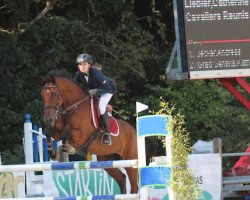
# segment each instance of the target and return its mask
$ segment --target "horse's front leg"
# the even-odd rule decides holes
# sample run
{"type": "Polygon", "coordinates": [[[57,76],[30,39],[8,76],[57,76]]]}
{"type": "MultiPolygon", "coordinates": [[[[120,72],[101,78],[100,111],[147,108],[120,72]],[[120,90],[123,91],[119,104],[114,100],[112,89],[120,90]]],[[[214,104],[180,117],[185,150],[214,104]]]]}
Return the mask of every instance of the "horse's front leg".
{"type": "Polygon", "coordinates": [[[57,160],[57,154],[55,150],[54,151],[52,141],[51,137],[52,138],[58,141],[60,140],[60,131],[57,129],[53,127],[46,127],[45,129],[47,142],[48,150],[48,154],[50,159],[55,160],[57,160]]]}
{"type": "Polygon", "coordinates": [[[46,127],[45,129],[47,141],[48,149],[48,154],[51,160],[59,160],[60,162],[64,162],[68,161],[67,148],[67,141],[71,134],[69,127],[69,126],[66,125],[63,129],[60,129],[60,130],[54,127],[46,127]],[[58,151],[54,150],[51,138],[52,138],[57,141],[63,140],[62,141],[62,146],[59,146],[58,151]]]}
{"type": "Polygon", "coordinates": [[[62,131],[62,134],[60,140],[62,140],[63,144],[64,143],[71,137],[72,133],[69,125],[67,125],[69,124],[65,125],[62,131]]]}
{"type": "Polygon", "coordinates": [[[60,162],[64,162],[68,161],[68,154],[77,154],[82,157],[85,161],[88,153],[87,148],[82,148],[81,140],[82,132],[76,129],[71,129],[69,125],[67,124],[64,128],[60,139],[62,140],[62,148],[60,148],[59,155],[59,160],[60,162]],[[81,147],[79,148],[74,148],[76,147],[81,147]]]}
{"type": "Polygon", "coordinates": [[[52,137],[53,139],[58,141],[59,139],[60,141],[60,133],[58,129],[54,127],[47,127],[46,126],[45,131],[47,137],[52,137]]]}
{"type": "MultiPolygon", "coordinates": [[[[62,137],[61,137],[63,145],[64,145],[65,141],[67,141],[67,147],[69,147],[70,146],[72,150],[74,148],[76,154],[82,157],[83,157],[84,160],[87,160],[88,150],[88,148],[84,146],[85,142],[86,142],[86,138],[84,136],[85,134],[81,131],[77,129],[70,129],[68,125],[67,129],[66,126],[63,132],[62,137]]],[[[73,154],[72,152],[71,154],[73,154]]],[[[66,148],[66,145],[65,146],[66,148]]]]}
{"type": "Polygon", "coordinates": [[[70,127],[69,125],[65,125],[63,129],[62,128],[62,133],[60,139],[61,141],[62,139],[62,146],[59,147],[58,152],[58,161],[61,162],[67,162],[69,161],[68,156],[68,152],[69,154],[68,149],[69,151],[70,147],[68,147],[68,142],[67,142],[68,140],[71,136],[71,132],[70,127]]]}

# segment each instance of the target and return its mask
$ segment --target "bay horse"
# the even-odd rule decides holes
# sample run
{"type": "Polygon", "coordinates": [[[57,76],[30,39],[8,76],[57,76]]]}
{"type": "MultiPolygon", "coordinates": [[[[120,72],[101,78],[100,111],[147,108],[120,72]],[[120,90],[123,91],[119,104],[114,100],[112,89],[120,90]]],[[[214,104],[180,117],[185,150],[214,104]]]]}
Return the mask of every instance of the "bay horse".
{"type": "MultiPolygon", "coordinates": [[[[95,127],[92,120],[91,109],[91,97],[86,90],[73,79],[68,76],[66,70],[52,70],[43,79],[44,83],[41,91],[44,107],[43,120],[46,125],[48,146],[51,141],[51,137],[57,141],[62,140],[63,144],[67,143],[76,149],[80,149],[84,146],[88,146],[88,152],[92,154],[96,154],[99,161],[114,160],[129,160],[138,158],[137,145],[137,137],[135,128],[127,122],[123,120],[117,119],[117,121],[119,128],[119,135],[115,137],[112,136],[112,146],[105,146],[101,144],[101,135],[95,127]],[[93,133],[98,136],[93,137],[93,133]]],[[[104,169],[109,175],[115,179],[119,186],[122,194],[126,194],[126,176],[117,168],[104,169]]],[[[137,176],[137,169],[133,168],[125,168],[131,185],[131,193],[138,193],[137,176]]],[[[48,150],[50,156],[53,157],[52,147],[48,150]]]]}

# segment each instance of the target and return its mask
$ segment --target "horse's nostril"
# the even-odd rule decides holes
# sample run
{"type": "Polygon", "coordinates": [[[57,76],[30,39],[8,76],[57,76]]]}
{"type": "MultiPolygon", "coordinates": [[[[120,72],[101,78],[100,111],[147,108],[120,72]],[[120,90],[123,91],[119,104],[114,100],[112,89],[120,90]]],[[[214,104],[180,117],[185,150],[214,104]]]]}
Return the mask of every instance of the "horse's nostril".
{"type": "Polygon", "coordinates": [[[51,118],[49,120],[49,125],[52,126],[54,125],[54,120],[55,119],[51,118]]]}
{"type": "Polygon", "coordinates": [[[53,118],[49,117],[44,117],[44,121],[43,119],[45,125],[48,126],[53,126],[54,125],[54,121],[53,118]]]}

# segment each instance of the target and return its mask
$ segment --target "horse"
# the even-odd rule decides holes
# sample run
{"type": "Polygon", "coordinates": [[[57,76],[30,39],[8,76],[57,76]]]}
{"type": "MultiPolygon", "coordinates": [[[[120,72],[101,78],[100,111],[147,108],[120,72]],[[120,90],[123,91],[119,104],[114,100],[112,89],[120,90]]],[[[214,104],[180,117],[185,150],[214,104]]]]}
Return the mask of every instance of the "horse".
{"type": "MultiPolygon", "coordinates": [[[[69,77],[66,70],[51,70],[43,79],[44,82],[41,91],[41,95],[44,106],[43,120],[46,126],[48,143],[51,143],[51,137],[57,141],[62,140],[63,144],[67,143],[78,150],[87,146],[89,154],[97,154],[97,161],[120,160],[129,160],[138,158],[137,145],[137,137],[135,128],[127,122],[121,119],[117,119],[117,123],[119,127],[119,135],[115,137],[112,136],[112,145],[106,146],[101,144],[101,134],[99,134],[99,130],[94,126],[91,111],[91,97],[88,93],[87,90],[80,85],[73,79],[69,77]]],[[[122,194],[126,194],[126,175],[116,168],[104,169],[118,184],[122,194]]],[[[125,168],[131,185],[131,193],[138,193],[137,176],[137,169],[133,168],[125,168]]],[[[48,149],[49,155],[53,157],[52,148],[48,149]]]]}

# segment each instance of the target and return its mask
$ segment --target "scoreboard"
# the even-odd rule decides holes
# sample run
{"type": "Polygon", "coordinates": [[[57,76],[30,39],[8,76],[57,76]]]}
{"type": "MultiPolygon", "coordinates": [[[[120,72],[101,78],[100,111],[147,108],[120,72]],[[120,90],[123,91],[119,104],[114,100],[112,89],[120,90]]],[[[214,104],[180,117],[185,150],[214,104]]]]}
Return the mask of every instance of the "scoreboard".
{"type": "Polygon", "coordinates": [[[176,7],[175,10],[175,20],[178,19],[175,23],[178,27],[177,31],[179,43],[181,64],[182,72],[188,72],[189,79],[225,78],[230,77],[245,77],[250,76],[250,0],[175,0],[176,7]]]}

